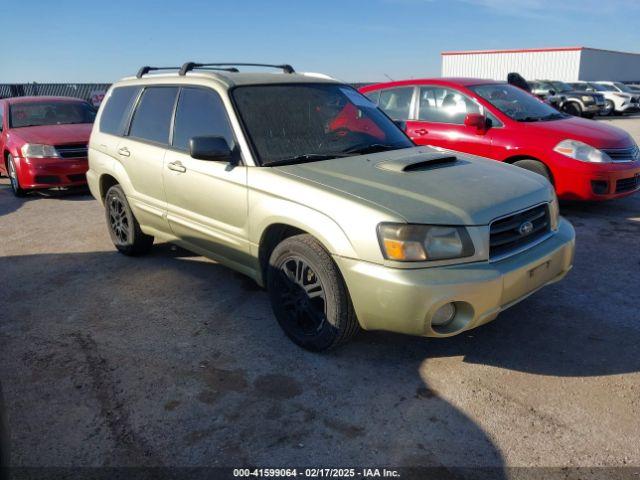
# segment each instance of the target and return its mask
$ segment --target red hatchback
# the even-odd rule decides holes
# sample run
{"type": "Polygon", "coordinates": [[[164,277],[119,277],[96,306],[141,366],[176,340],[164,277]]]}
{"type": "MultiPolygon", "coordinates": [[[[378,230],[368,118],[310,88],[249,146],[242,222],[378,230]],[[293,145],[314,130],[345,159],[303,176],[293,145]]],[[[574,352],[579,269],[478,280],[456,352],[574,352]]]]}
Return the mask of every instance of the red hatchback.
{"type": "Polygon", "coordinates": [[[86,172],[88,168],[87,153],[87,146],[95,114],[94,108],[88,103],[79,99],[64,97],[17,97],[0,100],[0,150],[3,156],[0,165],[0,173],[9,176],[13,192],[18,196],[24,195],[30,189],[86,185],[86,172]]]}
{"type": "Polygon", "coordinates": [[[628,195],[640,189],[640,150],[628,133],[618,128],[599,122],[571,116],[560,112],[520,89],[503,82],[465,78],[449,78],[400,81],[362,87],[360,91],[375,103],[393,119],[406,122],[406,132],[416,144],[435,146],[468,153],[510,163],[543,174],[553,183],[559,198],[578,200],[605,200],[628,195]]]}

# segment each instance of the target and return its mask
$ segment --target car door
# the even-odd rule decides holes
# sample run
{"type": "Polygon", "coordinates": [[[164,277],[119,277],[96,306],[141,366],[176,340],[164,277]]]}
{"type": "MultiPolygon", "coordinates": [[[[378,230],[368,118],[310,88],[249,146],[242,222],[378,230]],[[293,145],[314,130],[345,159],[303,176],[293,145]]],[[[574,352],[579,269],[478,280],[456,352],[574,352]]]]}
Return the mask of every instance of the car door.
{"type": "MultiPolygon", "coordinates": [[[[0,153],[5,152],[6,132],[5,133],[4,119],[5,115],[4,114],[4,102],[0,102],[0,153]]],[[[0,162],[0,170],[5,176],[7,173],[6,168],[3,157],[0,162]]]]}
{"type": "Polygon", "coordinates": [[[118,143],[116,154],[117,159],[123,166],[133,189],[128,194],[128,199],[140,223],[165,232],[169,230],[166,218],[166,201],[163,180],[165,154],[169,143],[172,116],[179,88],[172,86],[156,86],[145,88],[139,98],[127,133],[118,143]]]}
{"type": "Polygon", "coordinates": [[[225,138],[230,147],[234,149],[234,155],[239,155],[232,129],[225,107],[218,93],[211,88],[195,87],[182,87],[176,108],[172,146],[165,156],[164,183],[167,200],[168,220],[173,233],[186,243],[206,251],[213,257],[241,267],[250,264],[247,228],[247,167],[239,162],[235,165],[225,162],[194,159],[189,154],[189,139],[195,136],[219,136],[225,138]]]}
{"type": "Polygon", "coordinates": [[[474,127],[467,127],[464,122],[468,113],[488,114],[483,107],[470,97],[455,89],[437,85],[423,85],[418,87],[416,106],[414,117],[407,122],[407,134],[417,145],[431,145],[487,157],[491,157],[491,130],[480,131],[474,127]]]}

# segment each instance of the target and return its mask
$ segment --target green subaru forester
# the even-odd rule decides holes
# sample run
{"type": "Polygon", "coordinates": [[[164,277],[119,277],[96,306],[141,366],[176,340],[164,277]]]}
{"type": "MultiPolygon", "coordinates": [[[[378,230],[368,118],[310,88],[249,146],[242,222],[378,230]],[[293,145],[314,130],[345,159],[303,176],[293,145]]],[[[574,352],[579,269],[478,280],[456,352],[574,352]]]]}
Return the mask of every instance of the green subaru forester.
{"type": "Polygon", "coordinates": [[[154,239],[171,242],[215,260],[249,276],[268,291],[277,322],[295,343],[311,350],[324,350],[349,340],[361,328],[435,337],[451,336],[493,320],[502,311],[546,285],[561,280],[572,267],[575,230],[560,216],[552,186],[541,176],[513,166],[451,151],[415,146],[395,123],[353,88],[322,75],[296,73],[289,65],[276,65],[283,73],[247,73],[237,70],[250,65],[185,63],[178,71],[160,72],[144,66],[137,75],[112,85],[99,112],[90,139],[88,181],[92,194],[104,204],[108,230],[117,249],[127,255],[140,255],[151,249],[154,239]]]}

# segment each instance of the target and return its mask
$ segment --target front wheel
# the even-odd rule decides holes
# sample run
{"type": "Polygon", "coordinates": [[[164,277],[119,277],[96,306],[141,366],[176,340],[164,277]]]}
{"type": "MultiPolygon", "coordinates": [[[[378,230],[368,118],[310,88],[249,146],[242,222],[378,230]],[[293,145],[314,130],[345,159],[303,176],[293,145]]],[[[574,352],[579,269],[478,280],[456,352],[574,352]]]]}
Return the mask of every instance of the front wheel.
{"type": "Polygon", "coordinates": [[[569,103],[565,105],[563,109],[565,113],[567,113],[573,116],[577,116],[578,117],[582,116],[582,109],[580,105],[574,102],[569,102],[569,103]]]}
{"type": "Polygon", "coordinates": [[[11,155],[8,155],[7,162],[7,172],[10,179],[11,186],[13,192],[16,197],[22,197],[26,195],[27,190],[21,188],[18,177],[14,159],[11,155]]]}
{"type": "Polygon", "coordinates": [[[107,192],[105,199],[105,213],[110,236],[116,248],[123,254],[133,256],[141,255],[148,252],[153,245],[154,237],[144,234],[129,205],[123,190],[120,185],[113,185],[107,192]]]}
{"type": "Polygon", "coordinates": [[[613,116],[615,113],[615,106],[614,102],[610,100],[606,100],[606,104],[605,109],[603,115],[608,116],[613,116]]]}
{"type": "Polygon", "coordinates": [[[540,175],[544,177],[551,183],[553,183],[552,178],[549,171],[545,165],[541,162],[537,160],[531,159],[525,159],[514,162],[513,161],[513,165],[531,171],[540,175]]]}
{"type": "Polygon", "coordinates": [[[358,323],[346,287],[338,269],[331,257],[313,237],[307,234],[301,234],[289,238],[277,245],[270,257],[267,274],[267,287],[273,310],[279,324],[290,339],[303,348],[314,351],[323,351],[344,343],[351,339],[359,329],[358,323]]]}

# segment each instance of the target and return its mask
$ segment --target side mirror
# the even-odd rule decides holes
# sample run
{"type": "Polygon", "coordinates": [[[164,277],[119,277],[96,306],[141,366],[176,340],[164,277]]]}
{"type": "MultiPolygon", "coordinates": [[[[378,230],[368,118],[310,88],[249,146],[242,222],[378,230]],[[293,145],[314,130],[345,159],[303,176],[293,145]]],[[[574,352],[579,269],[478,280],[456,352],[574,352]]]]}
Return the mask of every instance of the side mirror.
{"type": "Polygon", "coordinates": [[[197,136],[190,138],[189,143],[190,156],[195,159],[212,161],[227,162],[232,162],[232,151],[226,140],[222,137],[216,136],[197,136]]]}
{"type": "Polygon", "coordinates": [[[471,113],[466,115],[464,122],[465,127],[475,128],[479,132],[484,132],[488,129],[489,125],[489,121],[488,121],[487,117],[481,114],[471,113]]]}

